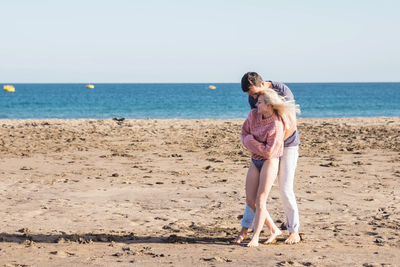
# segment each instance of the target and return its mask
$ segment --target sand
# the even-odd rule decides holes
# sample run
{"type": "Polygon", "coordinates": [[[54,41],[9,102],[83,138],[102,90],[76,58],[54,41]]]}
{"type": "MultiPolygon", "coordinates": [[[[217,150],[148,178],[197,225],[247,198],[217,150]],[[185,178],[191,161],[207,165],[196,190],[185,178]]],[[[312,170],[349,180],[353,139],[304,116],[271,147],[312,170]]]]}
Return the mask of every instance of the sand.
{"type": "MultiPolygon", "coordinates": [[[[287,232],[274,244],[251,248],[240,245],[230,244],[240,229],[240,220],[245,204],[244,182],[250,155],[241,145],[239,136],[242,119],[224,120],[86,120],[0,120],[0,264],[7,266],[72,266],[90,265],[105,266],[126,265],[149,266],[190,266],[194,265],[215,266],[400,266],[400,118],[381,118],[299,119],[299,130],[302,142],[295,183],[295,190],[300,212],[302,242],[292,246],[283,244],[287,232]]],[[[277,224],[284,227],[285,217],[279,197],[278,187],[274,185],[267,206],[277,224]]]]}

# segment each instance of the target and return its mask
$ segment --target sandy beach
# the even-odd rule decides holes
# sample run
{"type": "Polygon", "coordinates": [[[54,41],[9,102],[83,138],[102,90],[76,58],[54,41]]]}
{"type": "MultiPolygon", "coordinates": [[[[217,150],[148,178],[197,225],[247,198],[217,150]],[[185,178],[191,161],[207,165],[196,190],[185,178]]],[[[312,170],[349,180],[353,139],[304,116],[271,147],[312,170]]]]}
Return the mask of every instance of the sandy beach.
{"type": "MultiPolygon", "coordinates": [[[[249,153],[241,146],[239,134],[243,119],[165,120],[146,119],[142,120],[84,120],[0,120],[0,264],[7,266],[77,266],[86,265],[109,266],[193,266],[400,266],[400,117],[379,118],[301,119],[297,123],[301,139],[300,156],[296,173],[295,191],[299,206],[302,242],[291,246],[283,244],[288,231],[274,244],[251,248],[240,245],[230,244],[240,229],[240,220],[245,204],[244,182],[249,162],[249,153]]],[[[285,218],[277,186],[273,186],[267,206],[277,224],[284,228],[285,218]]],[[[263,241],[268,233],[262,233],[263,241]]]]}

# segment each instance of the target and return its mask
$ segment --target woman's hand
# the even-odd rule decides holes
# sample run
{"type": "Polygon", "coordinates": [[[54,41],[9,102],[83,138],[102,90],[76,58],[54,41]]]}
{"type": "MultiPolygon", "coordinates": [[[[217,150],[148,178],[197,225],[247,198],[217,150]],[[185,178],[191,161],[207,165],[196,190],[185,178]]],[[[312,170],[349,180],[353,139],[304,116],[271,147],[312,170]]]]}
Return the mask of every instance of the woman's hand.
{"type": "Polygon", "coordinates": [[[265,159],[265,158],[259,155],[252,152],[251,153],[251,158],[254,158],[256,160],[261,160],[265,159]]]}

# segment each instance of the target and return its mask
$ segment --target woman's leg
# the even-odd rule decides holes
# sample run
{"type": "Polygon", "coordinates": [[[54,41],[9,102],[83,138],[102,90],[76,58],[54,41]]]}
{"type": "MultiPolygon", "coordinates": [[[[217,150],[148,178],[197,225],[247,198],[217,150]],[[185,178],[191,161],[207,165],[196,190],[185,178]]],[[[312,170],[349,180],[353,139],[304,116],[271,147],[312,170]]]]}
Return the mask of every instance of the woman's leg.
{"type": "Polygon", "coordinates": [[[248,246],[253,247],[258,246],[259,238],[260,233],[265,222],[271,233],[270,237],[267,241],[268,243],[273,241],[280,232],[279,228],[275,225],[266,208],[266,201],[278,172],[279,159],[271,159],[266,161],[265,162],[259,176],[259,181],[256,198],[256,207],[254,223],[254,230],[253,237],[248,246]]]}
{"type": "MultiPolygon", "coordinates": [[[[251,160],[249,168],[247,173],[245,186],[246,196],[246,209],[247,211],[251,211],[250,214],[244,214],[243,220],[247,220],[244,215],[251,215],[251,213],[254,213],[253,208],[255,211],[255,200],[257,192],[258,186],[259,172],[257,168],[251,160]]],[[[233,241],[235,243],[241,243],[247,236],[248,228],[250,227],[242,227],[241,231],[238,235],[233,241]]],[[[251,220],[251,224],[252,224],[253,218],[248,218],[248,220],[251,220]]]]}
{"type": "Polygon", "coordinates": [[[247,173],[246,180],[245,188],[246,194],[246,203],[249,207],[255,211],[255,205],[258,187],[259,185],[259,177],[260,173],[257,168],[251,160],[249,169],[247,173]]]}
{"type": "MultiPolygon", "coordinates": [[[[264,243],[265,244],[272,243],[276,238],[278,236],[282,233],[278,227],[276,225],[270,215],[268,211],[265,206],[266,217],[265,220],[265,224],[266,224],[270,232],[270,236],[268,238],[264,243]]],[[[266,203],[271,189],[274,182],[277,177],[277,173],[279,168],[279,160],[270,163],[273,164],[272,168],[271,173],[267,173],[267,179],[269,179],[269,183],[271,183],[267,186],[269,187],[264,203],[266,203]]]]}

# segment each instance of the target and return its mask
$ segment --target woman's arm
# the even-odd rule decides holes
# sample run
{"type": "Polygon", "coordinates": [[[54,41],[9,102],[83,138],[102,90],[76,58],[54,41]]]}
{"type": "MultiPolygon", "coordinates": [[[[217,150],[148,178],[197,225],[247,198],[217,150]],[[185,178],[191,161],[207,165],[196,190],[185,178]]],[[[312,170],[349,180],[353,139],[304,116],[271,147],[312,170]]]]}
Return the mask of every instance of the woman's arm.
{"type": "Polygon", "coordinates": [[[247,118],[243,124],[242,126],[241,133],[241,140],[243,145],[246,149],[250,149],[246,146],[246,144],[244,140],[248,137],[246,136],[251,136],[250,129],[251,111],[250,112],[247,118]]]}
{"type": "Polygon", "coordinates": [[[265,143],[260,142],[255,139],[252,135],[248,135],[243,138],[242,141],[245,147],[253,153],[260,156],[265,159],[276,158],[281,156],[283,151],[283,137],[284,135],[282,122],[276,122],[273,129],[268,133],[265,143]]]}

